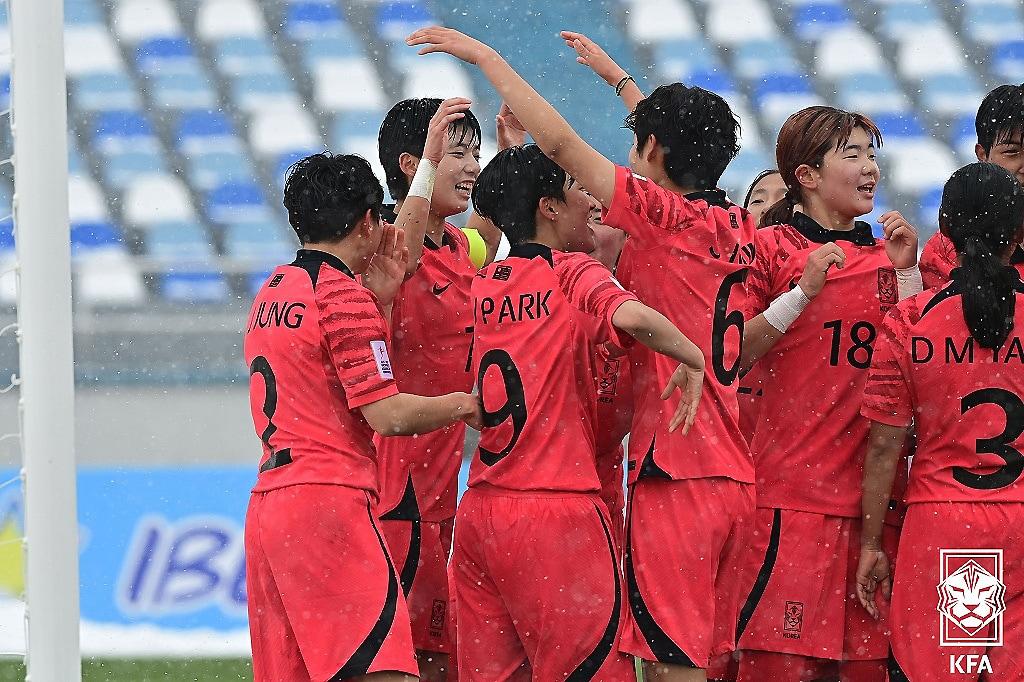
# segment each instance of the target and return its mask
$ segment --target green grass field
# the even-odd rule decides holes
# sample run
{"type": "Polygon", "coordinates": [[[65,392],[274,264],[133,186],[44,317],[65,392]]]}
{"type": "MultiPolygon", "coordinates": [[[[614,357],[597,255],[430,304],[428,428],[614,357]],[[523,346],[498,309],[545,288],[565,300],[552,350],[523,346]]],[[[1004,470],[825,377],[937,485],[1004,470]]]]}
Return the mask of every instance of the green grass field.
{"type": "MultiPolygon", "coordinates": [[[[130,660],[94,659],[83,662],[83,682],[225,682],[253,681],[251,663],[244,659],[212,660],[208,659],[184,660],[130,660]]],[[[22,682],[25,678],[25,670],[23,665],[11,662],[1,662],[0,667],[0,682],[22,682]]]]}

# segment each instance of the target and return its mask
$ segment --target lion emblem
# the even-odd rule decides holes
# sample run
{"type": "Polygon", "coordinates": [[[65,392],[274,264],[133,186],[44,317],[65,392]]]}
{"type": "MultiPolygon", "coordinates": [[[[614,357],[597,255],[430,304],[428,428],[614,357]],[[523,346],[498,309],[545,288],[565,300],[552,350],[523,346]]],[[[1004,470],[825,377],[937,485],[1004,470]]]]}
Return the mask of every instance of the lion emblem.
{"type": "Polygon", "coordinates": [[[969,635],[973,636],[996,619],[1005,609],[1005,585],[974,560],[970,560],[943,580],[937,587],[939,598],[938,610],[949,620],[969,635]]]}

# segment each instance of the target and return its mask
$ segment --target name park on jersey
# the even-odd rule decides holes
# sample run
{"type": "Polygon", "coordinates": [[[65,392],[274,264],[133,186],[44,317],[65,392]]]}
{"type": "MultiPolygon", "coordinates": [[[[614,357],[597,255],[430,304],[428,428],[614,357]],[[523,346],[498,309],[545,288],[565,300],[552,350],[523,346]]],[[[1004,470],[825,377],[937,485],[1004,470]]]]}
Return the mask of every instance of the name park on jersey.
{"type": "Polygon", "coordinates": [[[519,294],[517,298],[506,295],[501,298],[500,302],[490,297],[483,297],[478,304],[479,318],[483,324],[511,322],[517,322],[541,319],[552,315],[547,303],[553,291],[549,289],[545,292],[529,292],[519,294]]]}

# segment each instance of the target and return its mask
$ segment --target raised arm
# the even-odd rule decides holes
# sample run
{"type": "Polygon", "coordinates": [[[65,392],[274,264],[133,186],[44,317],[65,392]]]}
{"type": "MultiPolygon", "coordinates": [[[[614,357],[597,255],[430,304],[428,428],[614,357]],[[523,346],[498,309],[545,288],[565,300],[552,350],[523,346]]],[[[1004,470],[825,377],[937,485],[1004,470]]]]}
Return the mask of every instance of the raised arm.
{"type": "Polygon", "coordinates": [[[600,203],[610,207],[615,185],[615,171],[614,164],[586,143],[554,108],[545,100],[491,47],[453,29],[438,27],[429,27],[414,32],[407,40],[408,45],[423,45],[420,54],[444,52],[477,66],[507,104],[544,153],[585,186],[600,203]]]}
{"type": "Polygon", "coordinates": [[[406,265],[406,277],[411,276],[417,269],[422,255],[425,232],[429,218],[430,202],[436,170],[444,154],[445,140],[449,125],[465,116],[465,111],[469,109],[471,101],[465,98],[452,98],[443,101],[429,123],[423,154],[419,162],[408,194],[403,202],[395,222],[395,227],[404,232],[409,255],[406,265]]]}
{"type": "Polygon", "coordinates": [[[577,54],[577,62],[591,68],[595,74],[611,87],[616,89],[616,93],[630,112],[634,110],[639,102],[643,100],[645,96],[632,76],[618,65],[599,45],[584,34],[572,31],[562,31],[560,34],[568,46],[574,49],[577,54]]]}

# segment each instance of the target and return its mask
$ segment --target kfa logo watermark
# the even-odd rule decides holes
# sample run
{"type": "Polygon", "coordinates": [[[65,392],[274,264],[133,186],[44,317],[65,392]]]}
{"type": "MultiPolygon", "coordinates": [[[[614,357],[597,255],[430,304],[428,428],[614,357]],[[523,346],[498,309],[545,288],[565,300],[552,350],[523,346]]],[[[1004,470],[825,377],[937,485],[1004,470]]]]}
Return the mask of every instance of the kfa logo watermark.
{"type": "MultiPolygon", "coordinates": [[[[1001,549],[941,549],[940,554],[940,581],[937,587],[940,618],[940,646],[985,648],[1003,646],[1003,613],[1005,609],[1005,585],[1003,581],[1003,553],[1001,549]]],[[[950,654],[950,673],[969,673],[994,672],[987,654],[954,655],[950,654]]]]}

